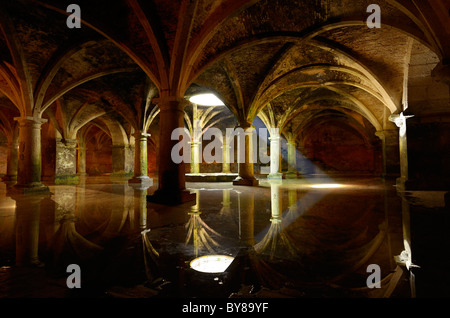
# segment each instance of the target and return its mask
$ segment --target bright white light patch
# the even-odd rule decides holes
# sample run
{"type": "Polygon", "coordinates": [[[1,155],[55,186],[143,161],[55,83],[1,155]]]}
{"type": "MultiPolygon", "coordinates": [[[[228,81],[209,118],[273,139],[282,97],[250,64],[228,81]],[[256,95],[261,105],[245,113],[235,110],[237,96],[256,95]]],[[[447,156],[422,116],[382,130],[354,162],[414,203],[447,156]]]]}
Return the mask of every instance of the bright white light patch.
{"type": "Polygon", "coordinates": [[[310,186],[314,188],[322,189],[337,188],[344,187],[344,185],[340,184],[315,184],[310,186]]]}
{"type": "Polygon", "coordinates": [[[189,100],[193,103],[196,104],[206,106],[224,106],[224,103],[218,98],[213,94],[207,93],[209,94],[201,94],[192,96],[189,100]]]}
{"type": "Polygon", "coordinates": [[[200,272],[209,273],[221,273],[225,271],[229,266],[233,262],[234,258],[229,256],[223,255],[208,255],[199,257],[190,262],[190,267],[193,269],[200,272]]]}

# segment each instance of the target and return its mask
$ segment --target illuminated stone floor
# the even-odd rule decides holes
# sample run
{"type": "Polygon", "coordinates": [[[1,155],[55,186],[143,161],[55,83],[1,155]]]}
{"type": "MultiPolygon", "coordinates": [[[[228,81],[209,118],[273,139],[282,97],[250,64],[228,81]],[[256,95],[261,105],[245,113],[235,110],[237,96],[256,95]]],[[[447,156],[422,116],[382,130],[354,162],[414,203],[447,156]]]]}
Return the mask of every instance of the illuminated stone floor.
{"type": "Polygon", "coordinates": [[[50,186],[51,194],[46,196],[9,197],[5,183],[0,183],[0,297],[260,297],[408,297],[408,292],[394,259],[403,249],[402,236],[401,204],[392,183],[373,178],[338,180],[285,180],[281,183],[270,183],[262,179],[259,187],[233,186],[231,182],[215,183],[187,183],[187,187],[197,194],[197,201],[175,207],[167,207],[146,202],[146,195],[152,193],[156,187],[142,189],[105,176],[83,178],[78,186],[50,186]],[[200,268],[214,273],[206,273],[191,268],[190,264],[196,257],[220,255],[233,261],[225,271],[221,269],[200,268]],[[368,264],[378,264],[381,270],[382,288],[370,290],[366,285],[368,264]],[[78,264],[81,270],[81,289],[69,289],[66,284],[68,264],[78,264]]]}

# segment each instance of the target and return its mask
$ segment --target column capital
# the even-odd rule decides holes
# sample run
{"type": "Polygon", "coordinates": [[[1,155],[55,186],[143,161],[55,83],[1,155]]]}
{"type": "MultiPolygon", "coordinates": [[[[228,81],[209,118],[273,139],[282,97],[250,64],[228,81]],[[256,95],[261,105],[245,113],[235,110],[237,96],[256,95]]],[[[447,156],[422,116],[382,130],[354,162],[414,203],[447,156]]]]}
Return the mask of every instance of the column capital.
{"type": "Polygon", "coordinates": [[[139,131],[137,131],[132,135],[136,138],[134,139],[147,138],[151,136],[151,134],[139,131]]]}
{"type": "Polygon", "coordinates": [[[36,117],[28,116],[24,116],[26,117],[14,117],[14,120],[18,122],[20,126],[31,125],[41,125],[47,122],[47,119],[36,117]]]}
{"type": "Polygon", "coordinates": [[[70,148],[76,148],[77,144],[78,144],[78,140],[76,139],[69,139],[57,138],[56,141],[58,143],[60,143],[64,145],[65,147],[70,148]]]}
{"type": "Polygon", "coordinates": [[[254,126],[250,124],[251,125],[244,125],[238,124],[240,125],[235,126],[235,129],[241,129],[245,132],[243,133],[252,133],[255,129],[255,127],[254,126]]]}
{"type": "Polygon", "coordinates": [[[287,144],[290,145],[294,146],[295,148],[297,145],[297,144],[296,140],[290,139],[288,141],[287,139],[287,144]]]}
{"type": "Polygon", "coordinates": [[[171,96],[161,96],[163,97],[154,98],[152,101],[157,104],[160,109],[160,111],[184,111],[184,109],[190,102],[187,100],[181,97],[171,96]]]}
{"type": "Polygon", "coordinates": [[[381,139],[385,138],[394,137],[398,138],[398,130],[396,129],[385,129],[387,130],[382,130],[375,132],[375,136],[381,139]]]}
{"type": "Polygon", "coordinates": [[[402,111],[402,113],[398,114],[394,114],[389,116],[389,121],[390,121],[396,124],[397,127],[400,128],[404,127],[406,123],[406,120],[412,117],[414,117],[414,115],[409,115],[405,116],[402,111]]]}
{"type": "Polygon", "coordinates": [[[280,129],[277,127],[272,127],[274,128],[270,128],[268,129],[271,136],[272,138],[272,136],[276,137],[280,137],[280,129]]]}

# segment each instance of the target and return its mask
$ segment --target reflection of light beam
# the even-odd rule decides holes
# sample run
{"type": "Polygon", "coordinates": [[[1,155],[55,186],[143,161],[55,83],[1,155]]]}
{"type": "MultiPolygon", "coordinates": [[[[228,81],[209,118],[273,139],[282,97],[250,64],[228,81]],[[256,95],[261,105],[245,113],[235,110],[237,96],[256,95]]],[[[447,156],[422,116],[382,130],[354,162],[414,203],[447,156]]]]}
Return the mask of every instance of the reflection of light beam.
{"type": "Polygon", "coordinates": [[[221,273],[225,272],[232,262],[233,262],[234,258],[230,256],[222,255],[205,255],[207,256],[202,256],[195,259],[190,262],[190,267],[197,271],[207,273],[221,273]]]}
{"type": "MultiPolygon", "coordinates": [[[[325,191],[314,191],[308,192],[295,203],[290,206],[296,206],[295,211],[289,208],[287,209],[288,213],[280,213],[283,211],[272,211],[272,215],[275,213],[281,216],[282,221],[281,226],[278,230],[279,233],[282,233],[286,227],[311,208],[331,191],[332,189],[346,187],[345,185],[337,183],[329,177],[319,168],[315,165],[301,153],[297,149],[296,158],[299,153],[303,161],[303,167],[308,166],[313,166],[312,170],[320,177],[313,177],[307,178],[307,175],[303,175],[302,181],[306,181],[303,185],[307,188],[322,189],[325,191]]],[[[256,236],[256,240],[263,244],[262,242],[264,238],[270,230],[271,224],[256,236]]],[[[272,184],[280,181],[269,181],[269,184],[272,184]]],[[[280,182],[280,186],[282,186],[284,182],[280,182]]]]}
{"type": "Polygon", "coordinates": [[[323,189],[327,189],[338,188],[345,187],[345,185],[332,183],[326,183],[322,184],[314,184],[310,186],[313,188],[323,189]]]}

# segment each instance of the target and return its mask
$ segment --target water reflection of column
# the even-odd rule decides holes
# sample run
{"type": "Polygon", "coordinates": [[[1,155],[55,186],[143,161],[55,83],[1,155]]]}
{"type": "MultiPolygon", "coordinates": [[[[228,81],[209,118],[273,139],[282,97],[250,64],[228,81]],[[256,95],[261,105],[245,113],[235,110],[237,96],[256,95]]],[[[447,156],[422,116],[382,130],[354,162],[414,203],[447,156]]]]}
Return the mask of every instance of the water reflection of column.
{"type": "Polygon", "coordinates": [[[238,206],[239,210],[240,227],[239,231],[240,235],[240,240],[245,243],[250,245],[254,245],[254,195],[253,191],[246,191],[239,194],[239,202],[238,206]]]}
{"type": "Polygon", "coordinates": [[[230,189],[225,189],[223,190],[223,194],[222,207],[221,212],[226,212],[226,213],[230,211],[231,202],[230,195],[230,189]]]}
{"type": "Polygon", "coordinates": [[[280,188],[281,182],[276,182],[276,181],[270,183],[271,193],[271,219],[272,223],[281,221],[281,212],[280,214],[281,209],[280,188]]]}
{"type": "Polygon", "coordinates": [[[399,263],[404,264],[410,272],[410,278],[409,276],[410,281],[411,295],[414,299],[415,295],[415,276],[411,269],[411,265],[413,265],[412,261],[413,257],[412,256],[411,242],[410,219],[410,207],[408,202],[406,198],[402,196],[402,215],[403,235],[404,251],[402,251],[398,258],[399,263]]]}
{"type": "Polygon", "coordinates": [[[140,229],[145,229],[147,225],[147,199],[146,201],[147,191],[149,187],[149,186],[138,184],[130,184],[134,191],[134,216],[138,216],[140,229]]]}
{"type": "Polygon", "coordinates": [[[202,230],[200,223],[200,216],[201,212],[199,210],[199,196],[200,194],[198,189],[191,190],[196,196],[196,204],[191,207],[189,214],[190,217],[187,226],[186,226],[188,230],[186,238],[186,245],[192,237],[194,249],[194,254],[197,258],[201,245],[200,235],[199,234],[202,230]]]}
{"type": "Polygon", "coordinates": [[[223,137],[223,143],[222,150],[223,158],[222,169],[222,173],[231,173],[230,158],[230,148],[229,141],[227,138],[226,133],[223,137]]]}
{"type": "Polygon", "coordinates": [[[261,240],[261,241],[254,245],[255,251],[258,253],[263,253],[267,251],[272,258],[277,250],[279,242],[283,239],[278,237],[281,235],[282,229],[282,224],[281,226],[282,218],[282,208],[280,194],[280,190],[281,180],[273,180],[270,182],[271,204],[271,217],[270,221],[271,223],[267,232],[261,240]]]}
{"type": "Polygon", "coordinates": [[[41,201],[47,196],[39,195],[34,195],[26,197],[22,196],[20,197],[12,197],[16,202],[16,266],[35,265],[40,265],[38,252],[39,244],[39,230],[41,206],[41,201]]]}

